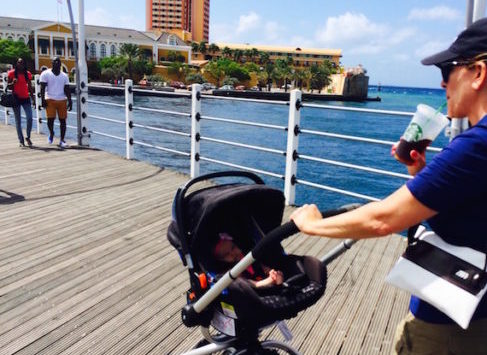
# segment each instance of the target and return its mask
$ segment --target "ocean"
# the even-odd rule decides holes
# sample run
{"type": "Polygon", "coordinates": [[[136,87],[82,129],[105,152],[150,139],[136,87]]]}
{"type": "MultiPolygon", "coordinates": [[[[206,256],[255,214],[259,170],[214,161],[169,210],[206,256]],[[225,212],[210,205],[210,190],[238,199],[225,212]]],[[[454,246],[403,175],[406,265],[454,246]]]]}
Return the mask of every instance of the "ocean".
{"type": "MultiPolygon", "coordinates": [[[[410,117],[328,110],[305,107],[301,109],[301,128],[306,129],[392,141],[397,141],[409,123],[410,117]]],[[[307,155],[406,174],[406,168],[391,157],[389,146],[302,134],[299,138],[299,153],[307,155]]],[[[405,183],[405,179],[386,176],[299,159],[297,178],[382,199],[405,183]]],[[[377,86],[370,86],[369,97],[381,96],[381,102],[370,101],[361,103],[347,102],[316,102],[312,103],[340,106],[412,112],[420,102],[436,108],[445,103],[444,89],[431,89],[382,86],[379,93],[377,86]]],[[[262,103],[209,99],[202,99],[202,115],[287,126],[288,106],[262,103]]],[[[286,131],[203,120],[201,122],[201,137],[208,137],[265,147],[285,151],[287,135],[286,131]]],[[[201,156],[216,159],[284,175],[285,156],[210,142],[202,140],[201,145],[201,156]]],[[[322,209],[332,208],[349,203],[367,201],[298,184],[296,191],[296,204],[315,203],[322,209]]],[[[135,158],[164,168],[173,169],[189,174],[190,162],[188,157],[141,146],[135,146],[135,158]]],[[[179,116],[134,110],[134,121],[141,124],[190,133],[190,119],[179,116]]],[[[134,128],[134,140],[190,153],[190,138],[138,128],[134,128]]],[[[191,102],[188,98],[167,98],[134,96],[134,106],[189,113],[191,102]]],[[[91,146],[123,156],[125,152],[125,142],[92,134],[91,146]]],[[[88,113],[124,121],[124,108],[89,103],[88,113]]],[[[125,136],[124,125],[91,119],[89,129],[121,137],[125,136]]],[[[224,166],[201,161],[201,173],[205,173],[230,169],[224,166]]],[[[90,96],[90,100],[123,103],[124,97],[90,96]]],[[[283,189],[283,180],[274,177],[262,176],[268,185],[283,189]]],[[[432,146],[442,147],[448,143],[448,138],[441,134],[432,146]]],[[[75,132],[68,130],[68,138],[75,139],[75,132]]],[[[70,115],[70,124],[75,125],[75,116],[70,115]]],[[[427,153],[427,159],[431,159],[432,153],[427,153]]]]}

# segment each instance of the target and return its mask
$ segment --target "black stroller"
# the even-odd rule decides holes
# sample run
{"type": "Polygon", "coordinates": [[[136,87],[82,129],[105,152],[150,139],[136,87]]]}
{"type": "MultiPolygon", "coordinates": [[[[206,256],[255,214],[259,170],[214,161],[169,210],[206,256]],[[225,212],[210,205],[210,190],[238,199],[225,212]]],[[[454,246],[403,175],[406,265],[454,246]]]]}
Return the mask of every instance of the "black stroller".
{"type": "MultiPolygon", "coordinates": [[[[346,240],[321,260],[308,256],[286,255],[279,242],[299,231],[292,221],[281,226],[284,208],[283,192],[269,187],[255,174],[245,172],[231,171],[209,174],[193,179],[177,190],[173,205],[173,220],[168,229],[168,239],[177,250],[189,273],[190,288],[187,292],[187,304],[182,310],[182,321],[187,327],[201,326],[204,339],[197,344],[194,349],[186,354],[208,354],[225,350],[225,354],[276,354],[281,353],[300,354],[284,342],[268,340],[259,341],[261,329],[277,323],[286,337],[286,328],[283,320],[295,317],[297,313],[314,304],[324,294],[326,283],[326,264],[352,245],[354,240],[346,240]],[[285,280],[281,285],[263,289],[254,288],[249,280],[240,276],[255,260],[283,272],[285,280]],[[235,243],[246,255],[230,270],[213,256],[212,249],[218,239],[218,233],[223,231],[230,233],[235,243]],[[226,183],[198,189],[189,193],[188,189],[197,183],[214,178],[250,179],[254,183],[226,183]],[[216,330],[210,334],[210,325],[216,330]]],[[[335,215],[356,207],[351,205],[336,210],[325,212],[324,216],[335,215]]]]}

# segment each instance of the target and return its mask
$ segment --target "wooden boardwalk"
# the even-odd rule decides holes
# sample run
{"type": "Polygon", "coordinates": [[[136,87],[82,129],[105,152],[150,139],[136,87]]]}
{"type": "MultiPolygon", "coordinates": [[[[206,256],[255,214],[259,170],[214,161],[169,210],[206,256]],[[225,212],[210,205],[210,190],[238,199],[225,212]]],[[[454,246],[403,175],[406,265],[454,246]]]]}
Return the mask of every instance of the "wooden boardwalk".
{"type": "MultiPolygon", "coordinates": [[[[14,127],[0,125],[0,354],[179,354],[190,349],[200,338],[199,329],[187,329],[180,321],[180,310],[185,301],[183,294],[188,287],[187,274],[176,253],[166,240],[166,230],[171,218],[171,203],[177,187],[187,181],[188,176],[135,161],[128,161],[105,152],[88,149],[60,149],[45,144],[45,136],[32,135],[36,149],[18,149],[14,127]]],[[[407,311],[408,295],[384,284],[384,277],[405,246],[400,237],[391,237],[358,242],[351,250],[329,265],[329,279],[326,293],[318,303],[287,322],[295,337],[290,343],[304,354],[390,354],[395,326],[407,311]]],[[[321,256],[338,242],[320,238],[295,236],[285,242],[286,252],[321,256]]],[[[269,329],[261,336],[284,340],[278,329],[269,329]]]]}

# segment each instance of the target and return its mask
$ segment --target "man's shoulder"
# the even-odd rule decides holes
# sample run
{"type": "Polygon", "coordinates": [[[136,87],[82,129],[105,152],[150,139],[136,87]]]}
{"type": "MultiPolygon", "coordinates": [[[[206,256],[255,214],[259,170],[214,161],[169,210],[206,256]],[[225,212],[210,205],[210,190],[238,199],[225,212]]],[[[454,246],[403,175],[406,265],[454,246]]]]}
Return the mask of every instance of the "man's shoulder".
{"type": "Polygon", "coordinates": [[[50,77],[52,73],[51,69],[47,69],[43,71],[40,75],[40,77],[41,79],[50,77]]]}

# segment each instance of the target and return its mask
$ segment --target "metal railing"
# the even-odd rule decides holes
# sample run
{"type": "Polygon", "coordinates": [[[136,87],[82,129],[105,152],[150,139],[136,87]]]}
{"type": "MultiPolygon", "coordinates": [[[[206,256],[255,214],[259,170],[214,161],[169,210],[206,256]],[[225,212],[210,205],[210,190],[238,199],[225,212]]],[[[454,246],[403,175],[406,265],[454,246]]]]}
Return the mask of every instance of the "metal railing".
{"type": "MultiPolygon", "coordinates": [[[[133,88],[132,80],[126,80],[125,87],[116,90],[124,90],[125,96],[124,104],[87,99],[87,103],[94,105],[103,105],[124,109],[125,121],[98,115],[89,115],[90,119],[103,121],[125,126],[125,137],[95,130],[89,130],[90,134],[97,135],[125,142],[125,158],[134,159],[134,146],[138,145],[190,158],[190,173],[192,178],[200,175],[200,165],[202,161],[270,176],[284,181],[284,191],[286,204],[295,204],[296,185],[302,185],[329,191],[370,201],[379,200],[374,196],[370,196],[299,178],[297,173],[298,169],[297,164],[298,160],[308,161],[340,167],[404,180],[411,179],[409,175],[357,164],[353,164],[299,153],[299,138],[309,136],[325,137],[374,144],[391,146],[394,142],[390,141],[306,129],[302,129],[300,125],[301,111],[305,109],[333,110],[396,116],[411,117],[414,113],[406,112],[333,106],[303,103],[301,97],[302,93],[298,90],[291,90],[290,101],[278,101],[247,99],[240,99],[207,95],[201,94],[201,85],[193,84],[191,95],[183,95],[191,100],[191,112],[187,113],[139,106],[134,106],[133,96],[135,92],[141,91],[133,88]],[[202,99],[243,101],[283,106],[289,106],[288,125],[284,126],[258,122],[203,115],[201,109],[202,99]],[[229,140],[202,135],[201,128],[201,120],[233,125],[239,125],[284,132],[287,132],[286,151],[258,145],[246,144],[229,140]],[[201,142],[215,144],[219,144],[272,154],[285,158],[285,171],[281,172],[270,171],[201,155],[201,142]],[[133,114],[134,110],[149,112],[173,116],[177,119],[190,119],[191,125],[191,132],[180,131],[143,124],[134,122],[133,114]],[[190,151],[183,151],[170,147],[134,140],[134,128],[174,135],[190,139],[190,151]]],[[[42,120],[39,83],[36,74],[36,112],[37,130],[40,134],[42,120]]],[[[427,147],[428,151],[437,152],[439,148],[427,147]]]]}

